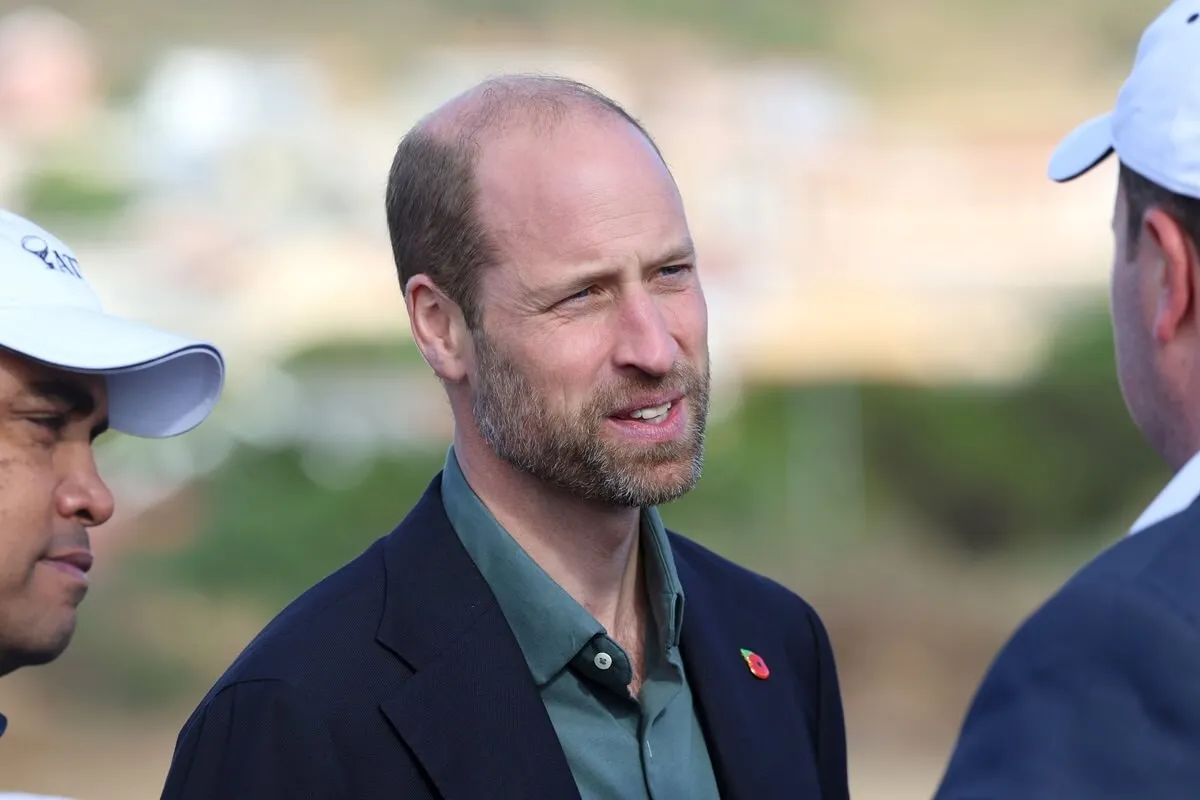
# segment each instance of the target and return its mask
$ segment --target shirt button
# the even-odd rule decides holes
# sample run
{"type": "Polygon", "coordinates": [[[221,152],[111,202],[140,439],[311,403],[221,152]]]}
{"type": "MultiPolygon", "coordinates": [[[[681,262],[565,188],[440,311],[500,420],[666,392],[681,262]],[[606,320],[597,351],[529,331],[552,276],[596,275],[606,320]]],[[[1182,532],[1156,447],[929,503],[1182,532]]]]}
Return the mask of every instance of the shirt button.
{"type": "Polygon", "coordinates": [[[597,668],[601,670],[608,670],[612,665],[612,657],[608,654],[604,652],[598,652],[594,658],[594,663],[597,668]]]}

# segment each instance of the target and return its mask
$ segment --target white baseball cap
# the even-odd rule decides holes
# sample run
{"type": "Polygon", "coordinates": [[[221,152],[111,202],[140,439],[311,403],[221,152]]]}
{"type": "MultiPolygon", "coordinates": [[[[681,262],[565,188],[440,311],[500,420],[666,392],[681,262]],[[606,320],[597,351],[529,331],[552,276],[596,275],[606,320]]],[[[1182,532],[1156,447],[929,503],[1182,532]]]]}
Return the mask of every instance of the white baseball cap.
{"type": "Polygon", "coordinates": [[[207,417],[223,392],[225,369],[223,357],[217,347],[105,313],[94,290],[85,279],[75,254],[58,238],[24,218],[0,208],[0,347],[69,372],[105,375],[109,400],[109,425],[114,429],[135,436],[153,438],[174,436],[195,428],[207,417]]]}
{"type": "Polygon", "coordinates": [[[1116,152],[1121,162],[1144,177],[1177,194],[1200,198],[1200,0],[1176,0],[1151,23],[1141,37],[1131,72],[1119,92],[1114,110],[1084,122],[1063,139],[1051,157],[1047,176],[1060,183],[1079,177],[1116,152]]]}

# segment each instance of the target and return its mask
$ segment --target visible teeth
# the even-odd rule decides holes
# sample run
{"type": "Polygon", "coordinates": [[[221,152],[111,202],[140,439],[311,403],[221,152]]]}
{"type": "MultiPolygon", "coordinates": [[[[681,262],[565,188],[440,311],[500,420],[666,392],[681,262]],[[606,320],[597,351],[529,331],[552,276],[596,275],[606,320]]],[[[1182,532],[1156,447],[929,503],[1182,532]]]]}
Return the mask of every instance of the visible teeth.
{"type": "Polygon", "coordinates": [[[630,414],[630,418],[656,422],[661,422],[665,417],[673,404],[669,402],[658,406],[647,408],[637,409],[630,414]]]}

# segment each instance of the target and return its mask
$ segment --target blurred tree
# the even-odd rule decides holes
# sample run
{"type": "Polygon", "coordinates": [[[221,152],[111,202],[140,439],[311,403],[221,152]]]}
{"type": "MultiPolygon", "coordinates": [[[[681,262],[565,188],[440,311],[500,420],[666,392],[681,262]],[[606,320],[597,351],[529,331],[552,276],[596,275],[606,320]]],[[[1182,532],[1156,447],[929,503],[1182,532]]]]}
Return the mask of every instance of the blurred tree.
{"type": "MultiPolygon", "coordinates": [[[[851,522],[835,513],[844,496],[828,491],[824,477],[849,455],[823,431],[835,418],[829,403],[852,396],[836,386],[758,386],[745,391],[740,409],[709,429],[705,475],[698,489],[663,510],[669,525],[741,562],[787,580],[799,554],[818,563],[834,542],[863,548],[899,532],[901,517],[933,546],[952,553],[1035,555],[1047,542],[1082,543],[1119,532],[1160,487],[1167,473],[1129,420],[1114,375],[1111,333],[1106,309],[1094,309],[1070,319],[1044,367],[1025,384],[1002,389],[867,386],[860,389],[863,461],[875,532],[857,539],[851,522]]],[[[257,617],[274,611],[392,529],[425,489],[445,457],[442,443],[433,448],[392,453],[373,462],[360,480],[340,488],[316,485],[305,470],[303,448],[289,445],[275,450],[242,447],[222,469],[198,486],[206,510],[198,535],[177,550],[137,553],[120,566],[126,577],[88,602],[89,622],[70,658],[58,670],[87,670],[88,695],[130,705],[163,704],[198,688],[209,678],[189,670],[143,632],[157,628],[154,613],[131,627],[131,614],[149,597],[186,597],[189,590],[235,605],[248,600],[257,617]]],[[[334,342],[299,354],[286,366],[300,372],[330,364],[424,369],[410,343],[334,342]]]]}
{"type": "MultiPolygon", "coordinates": [[[[1097,537],[1132,520],[1128,515],[1150,499],[1166,477],[1165,469],[1129,420],[1114,377],[1111,337],[1106,311],[1090,311],[1066,324],[1063,336],[1042,370],[1024,385],[1007,388],[922,388],[871,386],[861,389],[863,456],[872,507],[898,509],[920,522],[930,542],[974,554],[992,553],[1051,538],[1097,537]]],[[[181,552],[148,556],[175,581],[207,591],[251,595],[278,606],[391,530],[426,487],[445,456],[441,444],[430,451],[410,450],[376,460],[357,484],[341,488],[317,487],[305,473],[301,449],[241,450],[201,487],[209,510],[200,535],[181,552]]],[[[824,451],[817,433],[830,420],[819,411],[796,417],[804,402],[829,388],[775,386],[749,389],[738,412],[710,428],[704,479],[697,490],[663,510],[667,523],[739,559],[761,548],[782,548],[781,535],[795,527],[789,492],[806,491],[802,525],[831,540],[849,534],[823,513],[819,478],[839,455],[824,451]],[[799,454],[808,466],[798,474],[793,467],[799,454]]],[[[392,369],[419,366],[411,353],[396,355],[396,344],[336,344],[297,356],[294,365],[352,361],[392,369]]]]}
{"type": "Polygon", "coordinates": [[[126,209],[131,199],[129,191],[84,174],[55,168],[45,168],[32,173],[22,187],[22,213],[46,226],[106,223],[116,220],[126,209]]]}
{"type": "Polygon", "coordinates": [[[957,388],[922,390],[872,386],[863,394],[866,455],[874,489],[898,498],[929,525],[929,534],[947,545],[980,555],[1047,537],[1097,537],[1131,521],[1130,511],[1149,501],[1168,476],[1163,465],[1128,418],[1115,374],[1110,324],[1106,309],[1088,310],[1067,322],[1057,346],[1038,375],[1026,384],[1005,389],[957,388]]]}

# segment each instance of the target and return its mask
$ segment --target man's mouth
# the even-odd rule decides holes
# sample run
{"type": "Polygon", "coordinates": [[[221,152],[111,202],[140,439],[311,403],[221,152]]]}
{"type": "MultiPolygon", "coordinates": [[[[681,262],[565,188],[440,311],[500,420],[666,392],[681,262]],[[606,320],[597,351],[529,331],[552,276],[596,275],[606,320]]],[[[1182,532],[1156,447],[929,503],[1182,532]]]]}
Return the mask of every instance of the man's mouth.
{"type": "Polygon", "coordinates": [[[43,559],[47,564],[52,567],[82,580],[86,580],[86,574],[92,568],[93,558],[90,552],[82,550],[77,550],[59,554],[54,554],[43,559]]]}
{"type": "Polygon", "coordinates": [[[636,409],[629,413],[628,418],[638,420],[652,424],[660,424],[666,420],[674,403],[670,401],[654,406],[636,409]]]}
{"type": "Polygon", "coordinates": [[[685,396],[682,392],[663,393],[637,398],[627,406],[611,414],[610,418],[616,421],[623,422],[633,421],[653,425],[661,425],[676,416],[681,411],[680,406],[685,396]]]}

